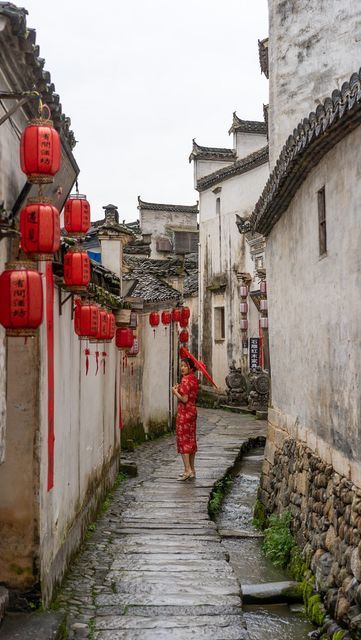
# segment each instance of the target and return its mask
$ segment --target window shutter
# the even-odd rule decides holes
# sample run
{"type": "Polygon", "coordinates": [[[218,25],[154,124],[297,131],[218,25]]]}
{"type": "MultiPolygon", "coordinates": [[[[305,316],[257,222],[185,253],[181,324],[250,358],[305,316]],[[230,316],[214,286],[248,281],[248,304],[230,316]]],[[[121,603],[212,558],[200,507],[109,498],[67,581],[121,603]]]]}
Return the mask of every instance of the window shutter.
{"type": "Polygon", "coordinates": [[[183,254],[197,252],[198,238],[198,233],[186,232],[178,232],[178,231],[174,233],[174,247],[175,253],[179,254],[183,254]]]}

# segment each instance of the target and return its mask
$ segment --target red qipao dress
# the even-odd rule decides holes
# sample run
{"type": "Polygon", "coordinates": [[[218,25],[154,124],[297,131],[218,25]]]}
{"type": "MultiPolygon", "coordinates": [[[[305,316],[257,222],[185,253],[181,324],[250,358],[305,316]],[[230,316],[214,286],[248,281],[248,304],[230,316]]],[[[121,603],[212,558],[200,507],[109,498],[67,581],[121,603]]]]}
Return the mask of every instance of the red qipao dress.
{"type": "Polygon", "coordinates": [[[178,405],[176,423],[176,429],[177,451],[181,454],[191,454],[196,453],[197,449],[196,432],[197,411],[196,404],[199,384],[194,372],[190,373],[182,377],[178,390],[182,396],[187,395],[188,399],[187,404],[178,400],[178,405]]]}

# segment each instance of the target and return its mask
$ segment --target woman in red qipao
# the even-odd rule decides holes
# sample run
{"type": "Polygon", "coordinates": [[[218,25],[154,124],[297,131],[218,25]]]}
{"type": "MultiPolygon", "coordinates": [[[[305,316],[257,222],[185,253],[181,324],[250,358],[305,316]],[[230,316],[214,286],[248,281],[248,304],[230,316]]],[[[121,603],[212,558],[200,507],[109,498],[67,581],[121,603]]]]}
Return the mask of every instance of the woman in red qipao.
{"type": "Polygon", "coordinates": [[[197,412],[196,403],[199,384],[194,372],[195,366],[191,359],[187,358],[183,358],[180,365],[182,376],[181,383],[172,387],[172,391],[178,400],[178,405],[176,423],[176,430],[177,450],[182,456],[184,467],[184,473],[177,479],[181,481],[191,480],[195,478],[195,470],[194,463],[197,450],[196,431],[197,412]]]}

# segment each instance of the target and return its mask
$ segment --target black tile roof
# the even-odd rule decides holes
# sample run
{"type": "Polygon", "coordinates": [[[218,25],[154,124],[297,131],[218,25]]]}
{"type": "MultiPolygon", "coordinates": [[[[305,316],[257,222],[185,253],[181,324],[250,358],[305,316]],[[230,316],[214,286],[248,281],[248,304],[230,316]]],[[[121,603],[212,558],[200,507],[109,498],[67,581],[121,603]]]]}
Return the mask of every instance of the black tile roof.
{"type": "Polygon", "coordinates": [[[238,160],[231,165],[218,170],[210,174],[205,176],[197,181],[197,191],[203,191],[220,182],[231,178],[237,175],[240,175],[268,162],[269,154],[268,145],[250,154],[244,158],[238,160]]]}
{"type": "Polygon", "coordinates": [[[185,274],[184,283],[184,297],[193,296],[198,295],[198,254],[194,253],[192,254],[186,254],[184,261],[185,274]]]}
{"type": "Polygon", "coordinates": [[[162,279],[171,276],[180,276],[184,273],[183,260],[178,258],[170,258],[166,260],[157,260],[131,255],[123,255],[125,265],[129,269],[129,273],[124,275],[124,279],[137,279],[137,284],[131,296],[143,298],[145,302],[158,302],[170,300],[178,301],[181,297],[181,294],[162,279]]]}
{"type": "Polygon", "coordinates": [[[311,112],[308,117],[301,121],[287,140],[282,150],[275,166],[249,220],[252,230],[267,235],[288,207],[292,199],[311,170],[338,142],[355,128],[361,124],[361,69],[352,75],[349,82],[344,82],[340,90],[335,89],[331,97],[327,97],[323,104],[318,105],[315,112],[311,112]]]}
{"type": "Polygon", "coordinates": [[[232,161],[236,159],[236,151],[233,149],[225,148],[207,147],[198,145],[195,141],[195,139],[193,139],[192,151],[189,157],[189,162],[196,159],[214,160],[227,161],[232,161]]]}
{"type": "Polygon", "coordinates": [[[134,297],[140,297],[146,302],[180,301],[181,294],[166,283],[162,281],[155,275],[147,273],[135,273],[136,272],[124,276],[125,280],[136,278],[137,283],[131,294],[134,297]]]}
{"type": "Polygon", "coordinates": [[[140,196],[138,196],[138,209],[147,210],[161,211],[178,212],[195,213],[196,215],[199,211],[198,207],[198,203],[195,205],[188,206],[184,205],[168,204],[152,203],[146,202],[141,200],[140,196]]]}
{"type": "Polygon", "coordinates": [[[265,75],[268,80],[269,76],[269,63],[268,48],[269,42],[268,38],[266,38],[262,40],[258,40],[259,57],[261,72],[265,75]]]}
{"type": "Polygon", "coordinates": [[[229,134],[235,132],[247,133],[254,134],[260,134],[265,135],[267,132],[267,130],[265,122],[244,120],[240,119],[234,111],[233,116],[233,120],[231,128],[229,130],[229,134]]]}
{"type": "Polygon", "coordinates": [[[150,273],[160,277],[177,276],[181,276],[184,271],[184,266],[182,258],[172,257],[163,260],[151,259],[150,258],[132,255],[124,255],[124,261],[127,267],[133,271],[138,271],[150,273]]]}
{"type": "MultiPolygon", "coordinates": [[[[0,33],[0,49],[12,47],[12,42],[8,36],[17,39],[17,48],[14,52],[14,60],[21,76],[23,86],[18,88],[19,92],[28,91],[35,91],[39,92],[44,103],[48,105],[51,111],[51,117],[55,127],[62,135],[72,150],[76,143],[74,132],[70,129],[71,121],[62,111],[59,95],[55,92],[55,86],[52,82],[50,73],[44,69],[45,60],[40,57],[40,49],[36,42],[36,30],[28,28],[26,17],[28,13],[25,8],[20,8],[9,2],[0,2],[0,14],[9,20],[9,29],[0,33]]],[[[37,114],[37,101],[33,100],[24,105],[24,109],[32,118],[37,114]]]]}

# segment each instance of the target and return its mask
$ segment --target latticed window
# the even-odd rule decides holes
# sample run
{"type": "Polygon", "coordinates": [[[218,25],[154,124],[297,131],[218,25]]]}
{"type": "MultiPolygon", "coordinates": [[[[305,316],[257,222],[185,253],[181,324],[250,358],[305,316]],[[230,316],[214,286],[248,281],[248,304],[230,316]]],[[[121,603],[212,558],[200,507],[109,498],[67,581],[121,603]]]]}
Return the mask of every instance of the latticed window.
{"type": "Polygon", "coordinates": [[[196,253],[198,250],[198,233],[188,232],[182,232],[174,232],[174,250],[176,254],[196,253]]]}
{"type": "Polygon", "coordinates": [[[318,208],[319,230],[319,253],[321,257],[327,253],[327,241],[326,218],[326,212],[325,191],[324,187],[318,191],[318,208]]]}

